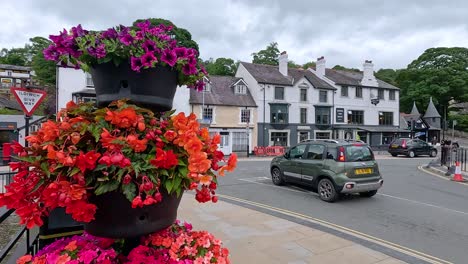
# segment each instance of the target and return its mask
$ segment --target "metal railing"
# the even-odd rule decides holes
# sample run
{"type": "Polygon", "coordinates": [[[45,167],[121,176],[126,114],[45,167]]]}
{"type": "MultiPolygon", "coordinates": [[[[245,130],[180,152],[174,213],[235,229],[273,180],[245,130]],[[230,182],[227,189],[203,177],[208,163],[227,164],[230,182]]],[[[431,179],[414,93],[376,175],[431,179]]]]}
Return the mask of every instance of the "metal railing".
{"type": "Polygon", "coordinates": [[[461,170],[466,172],[468,168],[468,149],[461,147],[455,147],[451,145],[447,146],[443,145],[445,146],[441,146],[441,165],[449,167],[454,166],[456,162],[460,162],[460,166],[461,170]]]}

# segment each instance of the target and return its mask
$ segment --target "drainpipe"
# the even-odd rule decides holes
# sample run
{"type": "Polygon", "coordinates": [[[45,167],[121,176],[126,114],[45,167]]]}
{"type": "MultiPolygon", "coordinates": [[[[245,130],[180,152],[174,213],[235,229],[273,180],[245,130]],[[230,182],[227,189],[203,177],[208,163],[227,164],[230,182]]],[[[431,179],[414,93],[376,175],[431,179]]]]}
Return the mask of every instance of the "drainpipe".
{"type": "Polygon", "coordinates": [[[265,95],[265,86],[266,85],[262,84],[263,94],[263,127],[262,125],[263,132],[262,130],[263,147],[265,147],[266,146],[265,141],[265,133],[266,127],[265,129],[266,120],[265,122],[266,118],[265,113],[266,111],[265,106],[266,108],[265,95]]]}

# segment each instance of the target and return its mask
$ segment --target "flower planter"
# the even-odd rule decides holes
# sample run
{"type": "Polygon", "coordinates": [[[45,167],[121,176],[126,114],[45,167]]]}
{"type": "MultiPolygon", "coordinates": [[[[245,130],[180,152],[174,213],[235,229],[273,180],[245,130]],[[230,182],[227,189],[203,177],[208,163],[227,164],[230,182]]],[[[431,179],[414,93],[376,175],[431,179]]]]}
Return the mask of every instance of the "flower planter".
{"type": "Polygon", "coordinates": [[[108,63],[98,64],[91,68],[91,73],[95,89],[98,106],[106,106],[113,101],[128,98],[130,102],[142,107],[145,107],[158,112],[171,110],[173,101],[177,87],[177,72],[169,67],[158,65],[153,68],[143,69],[139,72],[133,71],[129,63],[123,63],[117,66],[110,62],[108,63]]]}
{"type": "Polygon", "coordinates": [[[95,220],[85,224],[85,231],[95,236],[111,238],[133,238],[159,231],[169,226],[175,222],[177,215],[177,210],[182,196],[178,197],[174,194],[170,195],[161,187],[162,201],[156,204],[142,207],[132,208],[131,204],[123,194],[119,192],[112,192],[97,196],[91,196],[89,201],[95,204],[98,208],[95,215],[95,220]]]}

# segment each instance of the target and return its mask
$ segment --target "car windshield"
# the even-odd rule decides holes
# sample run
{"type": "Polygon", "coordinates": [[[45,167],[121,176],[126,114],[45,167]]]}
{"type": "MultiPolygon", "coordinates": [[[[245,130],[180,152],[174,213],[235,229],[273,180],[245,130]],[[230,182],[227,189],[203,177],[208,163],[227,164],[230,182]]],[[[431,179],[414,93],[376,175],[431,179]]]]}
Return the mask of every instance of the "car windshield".
{"type": "Polygon", "coordinates": [[[372,152],[369,147],[362,145],[354,145],[350,146],[346,146],[346,161],[348,162],[365,161],[369,161],[374,160],[374,157],[372,152]]]}

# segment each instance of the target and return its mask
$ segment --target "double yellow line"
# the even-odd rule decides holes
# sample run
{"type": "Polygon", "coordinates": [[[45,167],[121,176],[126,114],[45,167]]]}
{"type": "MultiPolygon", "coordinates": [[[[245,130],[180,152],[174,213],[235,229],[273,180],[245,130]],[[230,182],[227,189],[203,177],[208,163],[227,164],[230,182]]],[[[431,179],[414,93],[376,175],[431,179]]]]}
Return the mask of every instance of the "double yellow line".
{"type": "Polygon", "coordinates": [[[453,263],[406,247],[372,236],[366,234],[361,232],[338,225],[325,221],[302,214],[275,207],[230,196],[227,195],[217,194],[218,196],[227,200],[235,201],[241,203],[246,204],[276,212],[286,215],[294,217],[327,227],[365,240],[371,242],[372,242],[391,249],[427,262],[437,264],[453,264],[453,263]]]}

